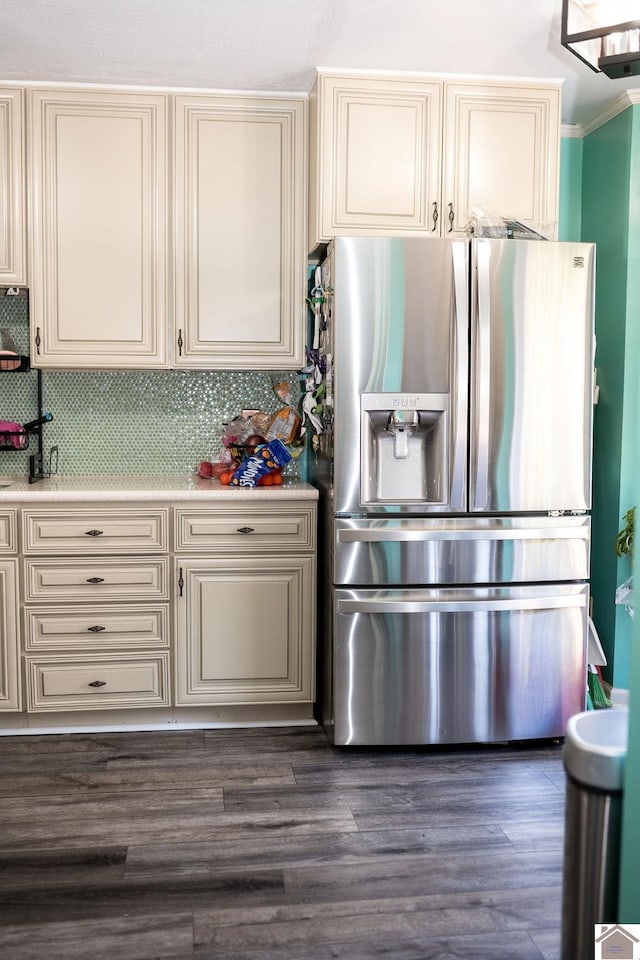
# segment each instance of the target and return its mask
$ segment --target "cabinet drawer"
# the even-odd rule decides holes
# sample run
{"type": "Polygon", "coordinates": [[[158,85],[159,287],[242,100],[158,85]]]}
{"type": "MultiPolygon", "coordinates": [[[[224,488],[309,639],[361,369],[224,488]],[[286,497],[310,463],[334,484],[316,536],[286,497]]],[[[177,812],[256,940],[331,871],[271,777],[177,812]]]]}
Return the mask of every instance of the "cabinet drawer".
{"type": "Polygon", "coordinates": [[[168,599],[168,558],[145,559],[123,562],[119,560],[61,560],[55,559],[25,560],[24,588],[26,601],[51,600],[76,600],[98,602],[105,600],[168,599]]]}
{"type": "Polygon", "coordinates": [[[169,652],[144,656],[128,655],[74,658],[68,657],[27,657],[27,681],[28,711],[55,710],[111,709],[163,705],[169,705],[169,652]]]}
{"type": "Polygon", "coordinates": [[[234,508],[177,509],[175,515],[175,537],[176,551],[187,549],[191,552],[201,550],[210,553],[213,547],[226,555],[237,553],[258,553],[291,552],[292,547],[309,552],[315,548],[315,506],[265,504],[234,508]]]}
{"type": "Polygon", "coordinates": [[[104,606],[92,604],[83,608],[56,608],[26,609],[25,614],[25,648],[28,652],[81,647],[88,651],[100,653],[111,648],[150,648],[169,647],[168,605],[126,608],[118,605],[104,606]]]}
{"type": "Polygon", "coordinates": [[[15,553],[17,548],[17,542],[16,531],[17,527],[16,520],[17,511],[15,510],[4,510],[0,511],[0,553],[15,553]]]}
{"type": "Polygon", "coordinates": [[[168,548],[168,509],[134,509],[97,507],[79,509],[43,510],[31,509],[23,511],[23,541],[25,553],[67,555],[79,554],[96,555],[166,552],[168,548]]]}

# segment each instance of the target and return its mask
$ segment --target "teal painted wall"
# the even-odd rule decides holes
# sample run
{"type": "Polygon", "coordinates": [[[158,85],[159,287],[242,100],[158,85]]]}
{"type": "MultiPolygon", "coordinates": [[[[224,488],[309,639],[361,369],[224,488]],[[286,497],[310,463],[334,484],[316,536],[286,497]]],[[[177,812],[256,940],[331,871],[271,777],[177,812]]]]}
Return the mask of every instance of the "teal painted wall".
{"type": "Polygon", "coordinates": [[[583,140],[579,138],[564,137],[561,141],[560,160],[560,205],[558,235],[559,241],[579,241],[581,237],[582,193],[583,140]]]}
{"type": "MultiPolygon", "coordinates": [[[[640,105],[626,111],[633,117],[630,144],[630,171],[627,234],[627,316],[625,330],[624,361],[624,397],[623,402],[620,477],[620,514],[639,502],[637,491],[638,469],[640,465],[640,412],[638,402],[638,380],[640,376],[640,105]]],[[[616,686],[629,686],[629,674],[633,632],[631,619],[623,608],[616,607],[614,682],[616,686]]],[[[629,560],[622,559],[617,562],[618,583],[623,582],[631,572],[629,560]]]]}
{"type": "Polygon", "coordinates": [[[606,676],[615,686],[630,688],[630,726],[624,800],[618,920],[623,923],[637,923],[640,916],[640,687],[640,615],[633,622],[626,611],[614,604],[616,586],[630,575],[630,561],[616,558],[611,547],[625,511],[640,501],[640,281],[640,106],[630,107],[585,139],[582,158],[582,239],[597,242],[596,330],[598,339],[597,361],[601,400],[595,411],[594,436],[594,477],[592,587],[595,620],[610,663],[606,676]]]}
{"type": "MultiPolygon", "coordinates": [[[[629,384],[629,411],[623,425],[623,446],[625,453],[621,475],[621,493],[624,501],[640,505],[640,378],[640,109],[636,106],[634,110],[631,152],[631,179],[629,205],[629,253],[628,294],[631,316],[636,321],[628,323],[625,379],[629,384]]],[[[624,798],[619,907],[619,922],[637,923],[640,918],[640,783],[640,608],[626,637],[630,639],[628,684],[630,691],[630,726],[624,798]]],[[[638,568],[637,545],[633,568],[638,568]]]]}
{"type": "MultiPolygon", "coordinates": [[[[622,840],[618,919],[622,923],[637,923],[640,918],[640,817],[637,813],[640,809],[640,610],[634,621],[629,673],[630,702],[629,707],[629,738],[623,804],[622,840]]],[[[640,475],[636,469],[634,483],[634,502],[640,504],[640,475]]],[[[640,377],[636,377],[636,412],[640,417],[640,377]]],[[[636,549],[635,567],[638,562],[636,549]]]]}
{"type": "Polygon", "coordinates": [[[630,627],[628,613],[615,606],[615,589],[624,577],[612,549],[622,515],[633,503],[623,499],[621,475],[624,465],[628,469],[631,452],[623,448],[623,436],[630,443],[629,380],[624,376],[630,365],[625,360],[628,337],[632,339],[633,311],[629,304],[629,244],[630,240],[629,225],[632,142],[634,115],[632,109],[627,109],[585,139],[583,148],[582,209],[582,240],[597,242],[596,307],[597,364],[600,399],[594,413],[594,439],[592,573],[593,616],[608,659],[605,677],[616,686],[627,686],[630,627]]]}

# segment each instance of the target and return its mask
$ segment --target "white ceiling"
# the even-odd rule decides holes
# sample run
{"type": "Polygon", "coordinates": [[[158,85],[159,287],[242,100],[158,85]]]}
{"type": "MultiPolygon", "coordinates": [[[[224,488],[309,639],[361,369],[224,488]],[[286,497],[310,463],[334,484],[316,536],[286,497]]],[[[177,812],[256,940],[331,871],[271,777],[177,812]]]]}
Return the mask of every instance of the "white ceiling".
{"type": "Polygon", "coordinates": [[[640,87],[640,78],[616,81],[592,72],[559,44],[561,0],[0,0],[0,80],[146,84],[155,86],[302,91],[310,90],[316,66],[351,68],[563,78],[563,123],[586,123],[627,89],[640,87]]]}

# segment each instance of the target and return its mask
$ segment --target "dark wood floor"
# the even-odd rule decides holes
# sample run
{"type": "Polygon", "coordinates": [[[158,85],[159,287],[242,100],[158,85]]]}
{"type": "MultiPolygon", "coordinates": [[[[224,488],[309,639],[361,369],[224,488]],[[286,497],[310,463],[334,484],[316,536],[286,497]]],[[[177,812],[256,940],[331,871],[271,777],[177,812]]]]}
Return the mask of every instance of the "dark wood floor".
{"type": "Polygon", "coordinates": [[[4,960],[150,960],[156,958],[215,960],[370,960],[381,957],[401,960],[558,960],[565,787],[560,746],[553,744],[446,750],[348,751],[332,748],[319,728],[285,728],[0,738],[0,957],[4,960]]]}

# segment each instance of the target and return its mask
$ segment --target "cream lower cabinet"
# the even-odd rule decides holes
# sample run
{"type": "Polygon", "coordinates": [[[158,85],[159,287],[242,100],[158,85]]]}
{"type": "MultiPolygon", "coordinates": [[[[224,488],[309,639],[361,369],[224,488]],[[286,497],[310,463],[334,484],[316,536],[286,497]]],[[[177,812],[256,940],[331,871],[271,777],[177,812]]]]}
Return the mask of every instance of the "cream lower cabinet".
{"type": "Polygon", "coordinates": [[[33,366],[75,368],[167,368],[168,262],[168,178],[167,95],[99,90],[29,89],[28,118],[31,295],[30,299],[31,357],[33,366]]]}
{"type": "Polygon", "coordinates": [[[14,555],[17,553],[17,508],[0,509],[0,711],[17,711],[21,709],[20,663],[19,648],[19,603],[18,580],[18,562],[14,555]]]}
{"type": "Polygon", "coordinates": [[[170,644],[168,539],[169,511],[166,507],[140,505],[133,507],[83,504],[72,508],[29,508],[22,511],[25,668],[28,712],[83,711],[170,705],[170,644]]]}
{"type": "Polygon", "coordinates": [[[315,506],[260,505],[243,509],[176,509],[175,607],[176,611],[176,705],[299,703],[312,703],[315,698],[315,506]]]}
{"type": "Polygon", "coordinates": [[[25,175],[23,117],[23,90],[9,88],[0,88],[0,285],[23,285],[27,283],[25,213],[25,175]]]}
{"type": "Polygon", "coordinates": [[[489,214],[543,224],[557,222],[559,197],[560,89],[558,83],[489,79],[440,80],[436,77],[350,75],[321,71],[312,93],[310,111],[310,182],[309,249],[338,235],[464,236],[471,209],[478,208],[489,214]]]}
{"type": "Polygon", "coordinates": [[[257,96],[175,96],[175,317],[174,362],[175,367],[234,369],[298,369],[303,364],[306,272],[305,217],[306,100],[257,96]]]}
{"type": "Polygon", "coordinates": [[[17,711],[21,709],[21,692],[19,671],[18,592],[17,559],[0,559],[0,711],[17,711]]]}

